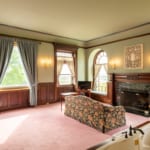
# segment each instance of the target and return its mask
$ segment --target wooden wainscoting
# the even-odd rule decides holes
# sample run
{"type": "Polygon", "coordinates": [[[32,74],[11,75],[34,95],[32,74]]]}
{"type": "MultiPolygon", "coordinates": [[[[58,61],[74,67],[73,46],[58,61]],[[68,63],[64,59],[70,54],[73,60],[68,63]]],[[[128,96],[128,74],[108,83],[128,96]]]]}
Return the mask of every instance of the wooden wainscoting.
{"type": "Polygon", "coordinates": [[[57,95],[56,98],[58,102],[60,99],[60,94],[66,92],[74,92],[75,90],[74,85],[64,85],[62,86],[58,86],[57,89],[57,95]]]}
{"type": "Polygon", "coordinates": [[[6,89],[0,90],[0,111],[12,109],[26,107],[30,106],[29,105],[29,89],[27,88],[23,88],[19,89],[6,89]]]}
{"type": "Polygon", "coordinates": [[[53,82],[49,82],[45,83],[38,83],[38,95],[37,93],[38,97],[38,105],[42,105],[47,103],[51,103],[55,102],[54,94],[55,90],[55,87],[53,82]]]}

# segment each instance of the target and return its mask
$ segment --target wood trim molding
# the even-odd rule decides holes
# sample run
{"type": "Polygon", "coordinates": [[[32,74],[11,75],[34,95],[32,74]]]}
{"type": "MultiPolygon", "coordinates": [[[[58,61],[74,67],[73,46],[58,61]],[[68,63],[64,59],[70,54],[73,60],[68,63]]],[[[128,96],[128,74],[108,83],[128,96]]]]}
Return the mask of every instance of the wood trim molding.
{"type": "Polygon", "coordinates": [[[86,46],[83,48],[88,49],[96,47],[110,44],[123,41],[132,39],[137,38],[144,37],[145,36],[149,36],[150,34],[150,33],[145,33],[147,34],[142,34],[134,36],[124,38],[116,40],[108,41],[110,42],[105,42],[100,44],[96,44],[91,46],[86,46]]]}
{"type": "Polygon", "coordinates": [[[114,81],[126,82],[131,83],[137,82],[142,83],[140,82],[145,83],[149,83],[150,81],[150,73],[127,73],[121,74],[117,73],[119,74],[114,74],[114,81]]]}

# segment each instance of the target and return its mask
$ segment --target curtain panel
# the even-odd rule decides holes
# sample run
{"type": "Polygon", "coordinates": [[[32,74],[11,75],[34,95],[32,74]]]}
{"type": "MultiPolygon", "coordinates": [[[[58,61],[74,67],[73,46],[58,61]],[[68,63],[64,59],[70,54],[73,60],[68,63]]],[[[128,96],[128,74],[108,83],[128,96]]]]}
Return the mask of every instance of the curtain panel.
{"type": "Polygon", "coordinates": [[[13,48],[14,40],[13,38],[1,37],[0,38],[0,83],[1,83],[6,71],[7,67],[9,63],[10,58],[12,53],[13,48]]]}
{"type": "Polygon", "coordinates": [[[37,105],[37,54],[38,46],[38,42],[37,42],[26,40],[17,39],[16,41],[19,48],[22,59],[23,64],[26,72],[29,83],[30,89],[30,106],[33,106],[37,105]]]}
{"type": "Polygon", "coordinates": [[[95,64],[94,69],[94,75],[93,86],[93,90],[96,90],[96,79],[102,66],[101,64],[95,64]]]}
{"type": "Polygon", "coordinates": [[[72,61],[66,61],[66,63],[67,63],[72,74],[73,80],[73,84],[75,85],[76,84],[75,80],[76,82],[75,73],[75,66],[73,58],[72,61]]]}
{"type": "Polygon", "coordinates": [[[59,76],[61,72],[64,62],[65,61],[61,59],[57,59],[57,85],[61,84],[59,82],[59,76]]]}

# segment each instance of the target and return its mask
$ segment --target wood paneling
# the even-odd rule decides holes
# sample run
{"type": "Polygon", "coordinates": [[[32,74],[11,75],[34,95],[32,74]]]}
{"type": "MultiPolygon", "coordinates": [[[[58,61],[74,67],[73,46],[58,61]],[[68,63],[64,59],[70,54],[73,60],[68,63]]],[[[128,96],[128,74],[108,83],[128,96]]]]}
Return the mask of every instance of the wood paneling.
{"type": "Polygon", "coordinates": [[[0,90],[0,111],[5,110],[18,108],[27,107],[29,104],[29,89],[23,88],[25,89],[10,89],[0,90]]]}
{"type": "Polygon", "coordinates": [[[55,88],[54,83],[49,83],[51,82],[47,83],[39,83],[38,86],[38,105],[46,104],[47,103],[51,103],[55,102],[54,95],[54,90],[55,88]]]}
{"type": "Polygon", "coordinates": [[[132,83],[130,82],[135,83],[133,82],[145,83],[150,82],[150,73],[129,73],[131,74],[127,73],[129,74],[115,74],[113,75],[114,77],[115,82],[116,81],[125,82],[129,82],[132,83]]]}
{"type": "Polygon", "coordinates": [[[74,85],[64,85],[66,86],[61,86],[57,87],[57,98],[56,98],[58,102],[60,99],[60,93],[69,92],[74,92],[75,91],[74,86],[74,85]]]}

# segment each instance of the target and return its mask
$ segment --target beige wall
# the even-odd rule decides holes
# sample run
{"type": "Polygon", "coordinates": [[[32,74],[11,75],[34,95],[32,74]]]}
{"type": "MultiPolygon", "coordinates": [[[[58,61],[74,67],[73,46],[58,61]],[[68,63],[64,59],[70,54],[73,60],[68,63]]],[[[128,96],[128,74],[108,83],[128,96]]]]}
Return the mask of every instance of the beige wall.
{"type": "Polygon", "coordinates": [[[43,43],[43,42],[39,45],[38,54],[38,82],[53,82],[54,80],[54,49],[53,44],[49,43],[43,43]],[[50,60],[50,64],[48,66],[42,65],[41,59],[42,61],[42,59],[47,60],[47,59],[50,60]]]}
{"type": "Polygon", "coordinates": [[[108,61],[113,60],[111,59],[116,59],[120,62],[117,67],[116,69],[112,69],[110,65],[108,71],[110,73],[129,73],[146,72],[150,72],[150,36],[144,36],[146,37],[141,37],[128,40],[126,40],[114,43],[101,46],[93,48],[88,49],[87,52],[87,68],[88,80],[92,80],[93,78],[92,74],[93,70],[93,60],[96,53],[101,49],[106,51],[108,56],[108,61]],[[125,69],[124,66],[124,50],[126,46],[136,45],[137,44],[143,44],[143,69],[125,69]]]}
{"type": "Polygon", "coordinates": [[[79,48],[77,52],[77,67],[78,77],[78,81],[82,81],[86,80],[86,76],[85,72],[86,66],[85,61],[86,63],[85,50],[86,49],[80,48],[79,48]]]}
{"type": "MultiPolygon", "coordinates": [[[[80,81],[82,81],[87,80],[92,81],[93,77],[93,60],[96,53],[101,49],[106,51],[108,56],[108,60],[116,59],[120,61],[120,63],[117,67],[116,69],[112,69],[109,65],[109,69],[108,72],[111,73],[121,73],[146,72],[150,72],[150,36],[146,36],[144,37],[136,38],[128,40],[126,40],[114,43],[101,46],[93,48],[87,49],[79,48],[77,52],[77,70],[78,74],[77,74],[79,82],[80,81]],[[143,69],[125,69],[124,66],[124,50],[126,46],[136,45],[137,44],[143,44],[143,69]]],[[[53,82],[54,80],[54,49],[53,44],[49,43],[43,43],[43,42],[39,45],[38,58],[38,82],[53,82]],[[51,65],[47,67],[42,66],[39,62],[40,62],[41,58],[50,58],[51,60],[51,65]]]]}
{"type": "MultiPolygon", "coordinates": [[[[38,54],[38,82],[54,82],[54,49],[53,44],[49,43],[43,43],[43,42],[39,45],[38,54]],[[51,64],[48,66],[43,66],[41,63],[41,59],[45,59],[46,58],[51,59],[51,64]]],[[[77,76],[78,80],[82,81],[86,80],[85,67],[86,69],[85,62],[85,49],[81,48],[79,48],[77,52],[77,74],[78,72],[77,76]]]]}

